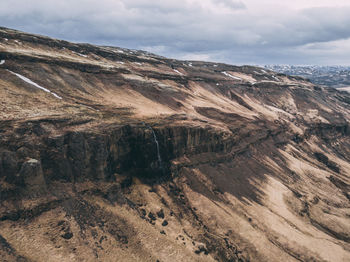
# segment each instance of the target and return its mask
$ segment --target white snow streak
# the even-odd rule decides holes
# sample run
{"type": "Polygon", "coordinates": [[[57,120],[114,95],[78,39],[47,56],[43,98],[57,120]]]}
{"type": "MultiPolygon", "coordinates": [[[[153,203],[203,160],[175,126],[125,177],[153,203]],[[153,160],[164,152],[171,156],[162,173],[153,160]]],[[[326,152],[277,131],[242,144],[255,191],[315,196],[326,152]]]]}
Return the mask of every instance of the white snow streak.
{"type": "Polygon", "coordinates": [[[88,58],[86,57],[88,56],[80,53],[78,53],[74,51],[72,51],[73,53],[82,57],[88,58]]]}
{"type": "Polygon", "coordinates": [[[183,75],[181,72],[175,69],[173,69],[175,72],[181,75],[183,75]]]}
{"type": "Polygon", "coordinates": [[[280,81],[280,79],[275,76],[272,76],[272,79],[273,77],[276,81],[280,81]]]}
{"type": "Polygon", "coordinates": [[[5,62],[5,60],[1,60],[0,63],[0,65],[3,65],[5,62]]]}
{"type": "Polygon", "coordinates": [[[49,90],[37,84],[31,80],[17,73],[13,72],[9,70],[6,70],[9,72],[15,75],[19,78],[28,83],[46,92],[51,94],[55,97],[59,99],[62,99],[62,97],[58,96],[56,93],[52,92],[49,90]]]}
{"type": "Polygon", "coordinates": [[[243,80],[241,78],[234,76],[226,72],[222,72],[224,75],[236,80],[243,80]]]}

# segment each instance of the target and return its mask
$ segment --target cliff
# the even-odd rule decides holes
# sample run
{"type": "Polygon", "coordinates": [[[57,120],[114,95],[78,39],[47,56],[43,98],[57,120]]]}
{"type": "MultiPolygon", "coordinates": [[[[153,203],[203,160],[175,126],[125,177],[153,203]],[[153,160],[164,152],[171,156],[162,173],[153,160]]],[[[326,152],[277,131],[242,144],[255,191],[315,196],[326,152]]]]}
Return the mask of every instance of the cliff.
{"type": "Polygon", "coordinates": [[[329,88],[317,86],[301,78],[292,77],[255,67],[193,61],[179,61],[136,50],[71,43],[0,27],[0,253],[2,261],[346,261],[350,259],[350,109],[350,94],[329,88]]]}

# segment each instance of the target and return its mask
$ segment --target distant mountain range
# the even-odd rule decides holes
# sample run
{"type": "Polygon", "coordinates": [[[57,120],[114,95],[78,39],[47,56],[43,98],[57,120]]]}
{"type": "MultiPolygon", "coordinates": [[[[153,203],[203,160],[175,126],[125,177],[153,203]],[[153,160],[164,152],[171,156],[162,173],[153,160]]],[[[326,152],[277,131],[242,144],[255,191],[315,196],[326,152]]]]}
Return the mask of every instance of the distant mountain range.
{"type": "Polygon", "coordinates": [[[298,76],[306,78],[310,80],[314,83],[320,85],[324,85],[332,87],[339,89],[346,89],[350,90],[350,67],[342,66],[306,66],[284,65],[268,65],[264,67],[280,73],[294,76],[298,76]]]}

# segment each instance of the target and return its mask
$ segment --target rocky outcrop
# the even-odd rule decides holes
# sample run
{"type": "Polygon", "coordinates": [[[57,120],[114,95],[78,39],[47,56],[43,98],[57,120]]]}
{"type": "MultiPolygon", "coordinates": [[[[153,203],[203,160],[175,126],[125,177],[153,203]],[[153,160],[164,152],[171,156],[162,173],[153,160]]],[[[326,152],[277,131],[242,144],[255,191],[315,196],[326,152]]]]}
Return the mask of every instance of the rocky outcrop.
{"type": "MultiPolygon", "coordinates": [[[[165,126],[154,127],[154,132],[160,144],[156,144],[151,130],[140,124],[108,128],[105,133],[77,132],[69,132],[61,136],[43,138],[36,146],[35,151],[24,151],[22,146],[17,152],[3,151],[3,170],[8,170],[4,176],[17,178],[17,183],[22,182],[29,187],[34,187],[41,184],[45,185],[45,182],[57,181],[78,182],[90,180],[95,181],[113,181],[116,174],[124,174],[129,173],[146,179],[169,175],[172,160],[185,156],[193,156],[208,153],[235,154],[235,147],[239,146],[239,152],[243,152],[250,145],[260,143],[271,136],[278,136],[279,131],[264,131],[259,136],[251,137],[245,133],[239,136],[217,131],[209,128],[178,126],[165,126]],[[157,152],[158,145],[163,164],[159,166],[157,152]],[[22,162],[27,158],[34,154],[39,156],[40,160],[32,159],[22,162]],[[17,157],[19,150],[21,162],[17,157]]],[[[30,148],[35,145],[26,145],[30,148]]],[[[276,143],[281,143],[277,138],[276,143]]]]}
{"type": "Polygon", "coordinates": [[[39,193],[46,190],[46,183],[40,161],[39,161],[35,159],[30,159],[28,160],[22,164],[19,174],[20,178],[23,179],[26,191],[33,193],[39,193]]]}
{"type": "Polygon", "coordinates": [[[16,153],[8,151],[3,151],[0,156],[0,177],[5,177],[10,180],[13,180],[18,171],[18,160],[16,154],[16,153]]]}

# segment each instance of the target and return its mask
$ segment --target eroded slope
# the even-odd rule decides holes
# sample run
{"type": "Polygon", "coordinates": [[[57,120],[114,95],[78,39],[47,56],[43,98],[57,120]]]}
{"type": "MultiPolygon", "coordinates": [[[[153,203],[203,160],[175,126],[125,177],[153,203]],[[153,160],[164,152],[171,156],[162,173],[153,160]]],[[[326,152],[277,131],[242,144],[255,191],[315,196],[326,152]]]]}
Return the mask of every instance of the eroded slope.
{"type": "Polygon", "coordinates": [[[70,43],[2,28],[0,32],[0,108],[0,250],[3,260],[36,261],[311,261],[346,261],[350,259],[350,185],[349,94],[314,85],[304,80],[249,66],[239,67],[222,64],[171,60],[141,51],[70,43]]]}

